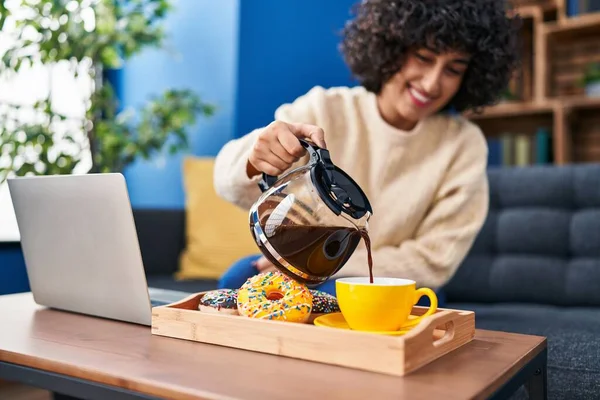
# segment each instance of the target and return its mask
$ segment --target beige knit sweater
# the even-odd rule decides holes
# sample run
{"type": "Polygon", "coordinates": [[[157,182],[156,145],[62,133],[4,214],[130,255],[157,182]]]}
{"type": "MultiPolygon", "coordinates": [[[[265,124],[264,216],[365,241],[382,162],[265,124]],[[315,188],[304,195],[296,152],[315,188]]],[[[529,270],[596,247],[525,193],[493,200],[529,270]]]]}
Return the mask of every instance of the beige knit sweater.
{"type": "MultiPolygon", "coordinates": [[[[421,121],[412,131],[401,131],[387,124],[379,114],[375,96],[361,87],[327,89],[316,87],[292,103],[283,105],[275,112],[275,119],[316,125],[324,129],[326,144],[333,162],[352,176],[364,190],[373,207],[373,215],[368,223],[373,250],[374,276],[412,278],[419,285],[435,289],[447,282],[454,273],[470,248],[486,217],[489,198],[486,170],[487,156],[487,144],[479,127],[459,116],[437,115],[421,121]]],[[[249,179],[245,172],[248,156],[260,127],[241,138],[229,142],[222,148],[215,161],[215,189],[221,197],[248,210],[261,194],[257,184],[260,175],[249,179]]],[[[368,276],[367,252],[362,241],[356,251],[335,277],[348,276],[368,276]]]]}

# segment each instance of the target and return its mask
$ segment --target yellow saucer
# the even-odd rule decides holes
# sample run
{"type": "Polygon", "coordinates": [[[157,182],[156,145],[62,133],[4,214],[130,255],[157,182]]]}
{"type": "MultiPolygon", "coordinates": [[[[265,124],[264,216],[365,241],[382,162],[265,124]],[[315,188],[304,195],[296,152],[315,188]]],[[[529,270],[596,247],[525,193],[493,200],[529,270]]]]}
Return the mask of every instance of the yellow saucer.
{"type": "MultiPolygon", "coordinates": [[[[341,312],[337,312],[324,315],[316,318],[312,323],[317,326],[351,330],[351,329],[345,320],[341,312]]],[[[364,332],[399,336],[403,335],[409,332],[414,326],[410,321],[399,330],[397,331],[364,331],[364,332]]]]}

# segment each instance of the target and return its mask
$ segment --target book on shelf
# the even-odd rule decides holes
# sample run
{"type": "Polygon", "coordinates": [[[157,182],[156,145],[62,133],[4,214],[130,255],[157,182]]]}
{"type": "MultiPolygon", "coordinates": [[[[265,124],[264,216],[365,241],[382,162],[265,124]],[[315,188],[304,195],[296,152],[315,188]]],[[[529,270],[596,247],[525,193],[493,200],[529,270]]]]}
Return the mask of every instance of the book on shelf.
{"type": "Polygon", "coordinates": [[[552,157],[551,134],[549,130],[544,128],[539,128],[534,134],[530,134],[514,132],[506,132],[496,136],[488,137],[488,166],[524,166],[540,164],[548,164],[552,162],[552,157]]]}
{"type": "Polygon", "coordinates": [[[568,10],[568,14],[571,16],[575,16],[588,13],[600,11],[600,0],[571,0],[567,2],[568,10]]]}

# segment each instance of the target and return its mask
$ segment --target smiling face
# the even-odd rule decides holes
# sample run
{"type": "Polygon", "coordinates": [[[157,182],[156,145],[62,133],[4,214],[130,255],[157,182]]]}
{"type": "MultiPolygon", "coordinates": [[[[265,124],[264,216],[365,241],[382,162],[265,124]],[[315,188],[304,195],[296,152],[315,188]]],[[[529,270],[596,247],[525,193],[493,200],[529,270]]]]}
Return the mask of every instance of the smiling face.
{"type": "Polygon", "coordinates": [[[446,106],[459,89],[468,66],[469,60],[468,55],[458,52],[449,52],[439,53],[427,48],[421,48],[409,52],[400,70],[389,80],[384,84],[378,96],[378,104],[383,117],[390,124],[400,129],[409,130],[413,128],[418,121],[437,112],[446,106]]]}

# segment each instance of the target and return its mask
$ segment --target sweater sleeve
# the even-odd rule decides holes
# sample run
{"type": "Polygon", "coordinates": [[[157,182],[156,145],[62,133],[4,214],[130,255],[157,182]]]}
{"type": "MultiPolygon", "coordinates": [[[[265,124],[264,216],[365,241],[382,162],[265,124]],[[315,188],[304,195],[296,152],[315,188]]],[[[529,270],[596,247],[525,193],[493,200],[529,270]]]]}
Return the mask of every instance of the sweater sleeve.
{"type": "MultiPolygon", "coordinates": [[[[457,157],[451,165],[444,181],[438,191],[434,202],[413,238],[405,241],[398,246],[385,246],[372,251],[374,276],[405,278],[415,280],[418,286],[430,287],[435,290],[446,283],[455,272],[471,247],[486,218],[489,204],[489,191],[486,171],[487,161],[487,145],[477,126],[469,125],[469,144],[458,151],[457,157]]],[[[367,250],[361,246],[355,252],[344,266],[334,277],[351,276],[368,276],[367,250]]]]}
{"type": "MultiPolygon", "coordinates": [[[[260,174],[249,179],[246,170],[248,160],[253,146],[260,132],[266,128],[262,127],[252,131],[240,138],[229,141],[222,148],[216,156],[213,176],[215,191],[222,198],[244,209],[250,209],[261,194],[258,183],[261,178],[260,174]]],[[[294,102],[281,105],[275,112],[275,120],[312,124],[316,124],[314,108],[315,97],[323,92],[320,88],[316,88],[297,98],[294,102]]],[[[307,161],[306,156],[293,165],[290,170],[307,161]]]]}

